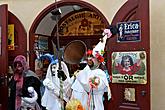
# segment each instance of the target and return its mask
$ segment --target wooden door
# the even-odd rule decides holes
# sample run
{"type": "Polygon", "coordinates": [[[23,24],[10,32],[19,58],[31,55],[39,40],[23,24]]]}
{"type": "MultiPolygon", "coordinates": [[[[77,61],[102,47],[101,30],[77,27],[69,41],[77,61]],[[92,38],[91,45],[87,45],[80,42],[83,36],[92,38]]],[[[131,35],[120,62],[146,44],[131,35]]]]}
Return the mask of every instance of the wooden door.
{"type": "Polygon", "coordinates": [[[7,73],[8,67],[8,54],[7,39],[7,34],[8,18],[8,9],[7,5],[0,5],[0,110],[7,110],[7,95],[8,97],[7,90],[7,74],[8,72],[7,73]]]}
{"type": "MultiPolygon", "coordinates": [[[[116,35],[109,39],[106,46],[107,52],[108,63],[107,64],[110,75],[112,75],[112,80],[114,79],[113,74],[113,66],[112,61],[114,60],[112,56],[115,52],[142,52],[146,53],[144,57],[146,61],[146,68],[145,66],[146,72],[146,79],[147,79],[145,84],[138,83],[134,84],[132,81],[132,83],[112,82],[110,85],[112,92],[112,98],[110,102],[106,102],[106,110],[150,110],[150,46],[149,25],[149,0],[128,0],[118,11],[115,16],[112,22],[112,25],[116,25],[120,22],[140,21],[141,26],[140,29],[141,33],[140,36],[141,36],[140,41],[134,42],[117,42],[117,39],[118,35],[116,35]],[[126,97],[129,94],[135,98],[131,100],[126,97]],[[129,89],[131,92],[127,93],[129,89]]],[[[133,75],[130,75],[126,74],[132,78],[133,75]]]]}

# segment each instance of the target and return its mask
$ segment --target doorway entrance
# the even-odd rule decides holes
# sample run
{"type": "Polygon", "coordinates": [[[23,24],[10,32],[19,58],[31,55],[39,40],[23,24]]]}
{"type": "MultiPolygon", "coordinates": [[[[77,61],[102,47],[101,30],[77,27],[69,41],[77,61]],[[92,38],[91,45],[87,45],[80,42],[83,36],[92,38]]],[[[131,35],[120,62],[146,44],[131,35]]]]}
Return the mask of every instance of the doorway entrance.
{"type": "MultiPolygon", "coordinates": [[[[140,34],[140,40],[136,41],[136,40],[131,41],[131,42],[127,39],[126,38],[128,34],[124,34],[123,39],[125,40],[119,40],[119,34],[115,36],[108,40],[107,44],[108,64],[108,69],[110,73],[112,76],[112,82],[110,86],[112,90],[112,97],[113,97],[110,104],[106,104],[109,106],[107,108],[111,110],[150,110],[150,46],[149,25],[149,0],[128,0],[118,11],[113,19],[112,24],[113,25],[121,26],[124,22],[124,25],[138,23],[139,30],[140,34]],[[116,61],[117,63],[122,65],[122,56],[125,57],[131,56],[133,59],[133,63],[136,64],[140,61],[140,68],[134,71],[125,71],[121,68],[120,67],[121,71],[119,69],[115,64],[116,61]]],[[[135,37],[132,32],[132,36],[128,38],[135,38],[135,37]]],[[[131,66],[131,60],[129,63],[130,63],[131,66]]]]}
{"type": "Polygon", "coordinates": [[[7,4],[3,4],[5,5],[0,5],[0,43],[1,41],[0,48],[0,66],[1,64],[0,71],[0,98],[0,110],[7,110],[8,98],[8,91],[7,84],[9,77],[13,75],[13,71],[12,73],[9,73],[8,69],[9,66],[11,70],[13,66],[13,61],[16,56],[20,54],[24,55],[26,58],[27,54],[27,37],[26,32],[22,24],[16,16],[9,11],[8,12],[8,8],[7,4]],[[10,38],[11,37],[14,39],[12,43],[10,38]],[[8,36],[12,34],[12,35],[13,36],[8,36]]]}
{"type": "Polygon", "coordinates": [[[57,21],[60,28],[64,25],[66,25],[64,29],[60,32],[60,46],[61,47],[65,46],[68,43],[73,40],[81,40],[85,42],[88,46],[90,48],[99,41],[100,36],[101,38],[101,33],[103,29],[109,25],[108,21],[107,20],[103,14],[96,8],[90,4],[80,0],[75,1],[73,0],[68,1],[59,1],[49,6],[40,13],[35,20],[32,25],[29,32],[29,37],[30,61],[29,59],[30,66],[32,70],[35,70],[35,66],[34,60],[36,57],[35,52],[36,50],[41,52],[42,53],[53,52],[52,45],[51,41],[53,40],[56,44],[56,27],[57,21]],[[83,29],[88,28],[88,31],[93,33],[89,34],[82,34],[86,32],[84,32],[78,34],[71,34],[71,31],[75,31],[76,29],[78,33],[78,28],[83,22],[84,24],[82,25],[83,29]],[[48,43],[47,45],[48,47],[46,50],[42,49],[37,49],[41,47],[40,46],[36,47],[39,43],[38,44],[40,38],[47,39],[48,43]],[[52,15],[53,11],[56,11],[57,8],[61,10],[62,14],[60,19],[56,20],[55,16],[52,15]],[[92,15],[90,19],[95,20],[94,22],[88,19],[90,14],[91,15],[92,15]],[[70,27],[72,26],[68,32],[66,32],[68,28],[67,29],[68,25],[70,27]],[[94,28],[89,26],[94,26],[95,24],[95,30],[89,30],[94,28]],[[68,18],[68,21],[64,19],[68,18]],[[77,25],[72,25],[71,23],[75,24],[77,25]],[[66,31],[63,33],[61,33],[62,31],[66,31]],[[85,18],[88,17],[87,19],[82,19],[85,18]]]}

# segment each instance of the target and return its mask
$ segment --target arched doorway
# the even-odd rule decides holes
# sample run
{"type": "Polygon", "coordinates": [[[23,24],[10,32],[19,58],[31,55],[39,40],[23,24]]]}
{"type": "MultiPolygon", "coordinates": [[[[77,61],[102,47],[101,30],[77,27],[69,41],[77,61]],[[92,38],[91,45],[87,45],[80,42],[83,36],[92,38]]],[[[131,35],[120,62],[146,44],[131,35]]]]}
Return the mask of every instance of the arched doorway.
{"type": "Polygon", "coordinates": [[[19,54],[25,55],[26,57],[27,48],[26,50],[27,45],[26,40],[27,42],[27,37],[26,32],[24,28],[24,27],[20,21],[14,14],[9,11],[8,10],[8,5],[6,4],[2,4],[4,5],[0,5],[0,25],[1,23],[0,29],[1,37],[0,54],[0,66],[1,64],[0,73],[0,90],[1,88],[0,97],[0,110],[7,110],[8,100],[7,101],[8,94],[8,90],[7,85],[8,87],[7,81],[9,77],[7,76],[11,76],[13,75],[13,72],[11,72],[12,74],[9,74],[8,67],[9,66],[13,67],[13,61],[15,57],[19,54]],[[12,35],[12,42],[11,44],[11,39],[8,39],[9,35],[11,35],[10,38],[12,35]],[[12,26],[12,30],[11,28],[10,26],[12,26]]]}
{"type": "MultiPolygon", "coordinates": [[[[29,34],[29,40],[30,58],[30,66],[33,71],[35,67],[34,65],[35,53],[34,47],[35,43],[36,35],[39,36],[44,36],[48,38],[48,41],[49,43],[53,36],[54,38],[55,30],[56,30],[55,27],[56,22],[53,22],[54,24],[51,29],[49,29],[49,34],[45,32],[44,34],[44,32],[46,28],[50,28],[50,27],[52,24],[51,22],[48,27],[43,27],[44,21],[46,21],[45,24],[46,24],[49,22],[45,20],[45,17],[49,15],[55,8],[61,8],[62,10],[62,11],[67,9],[67,11],[71,7],[75,8],[71,11],[73,12],[77,11],[76,7],[74,6],[77,6],[83,9],[91,9],[89,10],[98,14],[102,19],[103,25],[104,23],[106,28],[109,24],[106,18],[105,17],[97,8],[86,2],[78,0],[77,1],[71,0],[67,0],[63,1],[60,1],[52,4],[43,10],[37,17],[34,21],[30,29],[29,34]],[[40,29],[43,33],[41,35],[39,32],[40,29]]],[[[83,39],[84,41],[91,42],[86,40],[84,39],[91,39],[91,38],[99,40],[99,37],[97,36],[78,36],[77,38],[81,40],[83,39]]],[[[64,40],[63,45],[65,45],[68,43],[64,41],[68,41],[75,40],[74,34],[73,36],[68,36],[62,39],[64,40]]],[[[48,44],[48,48],[51,49],[51,44],[52,43],[48,44]]],[[[70,12],[65,12],[68,13],[70,12]]],[[[50,20],[50,15],[49,18],[50,20]]]]}
{"type": "MultiPolygon", "coordinates": [[[[118,11],[112,21],[112,25],[116,25],[120,27],[120,23],[126,23],[125,25],[127,25],[127,23],[133,22],[140,22],[140,29],[141,33],[139,36],[141,37],[139,41],[135,41],[131,42],[127,41],[126,42],[120,41],[118,41],[119,35],[116,35],[111,38],[107,43],[107,55],[108,53],[107,60],[108,58],[107,64],[108,68],[112,69],[108,69],[110,74],[112,75],[112,82],[110,86],[112,90],[112,95],[113,99],[112,99],[110,104],[108,104],[108,108],[111,110],[150,110],[150,45],[149,24],[149,0],[128,0],[118,11]],[[136,63],[135,59],[139,59],[138,57],[139,56],[144,56],[139,58],[142,62],[147,62],[146,63],[144,68],[143,63],[141,63],[140,67],[140,71],[130,74],[119,71],[116,72],[116,68],[117,66],[113,63],[115,62],[121,58],[122,59],[121,55],[122,56],[128,56],[128,55],[132,57],[131,54],[137,56],[133,58],[136,65],[136,63]],[[142,72],[142,69],[146,70],[142,72]],[[138,80],[140,79],[144,80],[142,81],[138,80]],[[119,56],[120,53],[120,58],[119,56]]],[[[126,34],[124,34],[124,37],[126,37],[126,34]]],[[[131,37],[134,38],[133,34],[131,37]]],[[[121,62],[117,64],[122,64],[121,62]]]]}
{"type": "Polygon", "coordinates": [[[13,65],[13,61],[16,56],[22,54],[20,55],[25,55],[23,56],[27,57],[27,34],[25,29],[23,25],[20,21],[14,14],[9,11],[8,12],[8,22],[9,26],[10,24],[14,25],[14,50],[9,50],[8,52],[9,66],[12,66],[13,65]]]}

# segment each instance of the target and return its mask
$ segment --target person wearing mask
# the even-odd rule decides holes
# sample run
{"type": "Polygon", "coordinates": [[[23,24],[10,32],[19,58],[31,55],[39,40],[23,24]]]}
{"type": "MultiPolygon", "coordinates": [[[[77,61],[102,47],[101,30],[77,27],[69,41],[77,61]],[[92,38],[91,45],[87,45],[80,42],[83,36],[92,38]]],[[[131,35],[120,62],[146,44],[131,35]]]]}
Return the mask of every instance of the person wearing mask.
{"type": "Polygon", "coordinates": [[[61,70],[59,70],[59,64],[58,60],[54,58],[54,55],[48,54],[46,54],[47,58],[50,59],[50,63],[47,70],[46,77],[43,82],[43,84],[45,87],[45,91],[42,97],[42,106],[46,108],[48,110],[60,110],[64,109],[64,105],[70,98],[71,91],[70,86],[71,85],[70,81],[69,72],[66,64],[62,61],[61,62],[61,70]]]}
{"type": "Polygon", "coordinates": [[[21,55],[19,55],[15,57],[13,65],[14,67],[14,73],[11,80],[10,81],[8,85],[9,89],[9,99],[8,110],[21,110],[25,108],[27,109],[31,109],[40,110],[41,101],[40,88],[40,83],[39,79],[36,74],[32,71],[30,69],[26,60],[25,56],[21,55]],[[25,105],[29,105],[30,106],[25,106],[25,105]],[[29,104],[24,104],[27,103],[29,104]]]}
{"type": "Polygon", "coordinates": [[[104,62],[104,58],[103,56],[104,52],[104,48],[106,43],[107,38],[109,38],[112,34],[110,30],[111,29],[105,29],[103,33],[103,37],[104,36],[101,40],[93,49],[94,50],[88,50],[87,53],[87,61],[86,59],[87,64],[85,68],[84,69],[79,71],[80,72],[76,74],[76,79],[71,88],[73,89],[72,94],[71,100],[72,100],[76,99],[80,101],[82,105],[85,110],[104,110],[103,99],[104,92],[108,92],[108,99],[109,101],[111,97],[111,93],[109,85],[108,80],[105,73],[102,69],[99,68],[100,64],[104,62]]]}

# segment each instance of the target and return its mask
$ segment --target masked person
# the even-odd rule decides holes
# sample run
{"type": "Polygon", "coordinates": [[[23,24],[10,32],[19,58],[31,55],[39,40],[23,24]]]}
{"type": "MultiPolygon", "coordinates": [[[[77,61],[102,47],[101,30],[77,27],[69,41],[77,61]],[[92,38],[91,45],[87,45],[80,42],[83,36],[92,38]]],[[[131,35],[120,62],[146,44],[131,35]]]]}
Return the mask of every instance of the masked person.
{"type": "Polygon", "coordinates": [[[64,107],[63,103],[68,101],[70,97],[71,92],[70,91],[70,80],[69,73],[68,69],[66,65],[62,60],[61,65],[61,70],[59,70],[59,64],[58,60],[53,58],[53,55],[47,54],[50,59],[51,59],[51,63],[49,64],[47,72],[46,77],[43,82],[44,87],[45,85],[45,90],[44,94],[42,98],[42,106],[46,107],[47,110],[61,110],[61,107],[64,107]],[[62,80],[59,79],[61,78],[62,80]]]}
{"type": "Polygon", "coordinates": [[[103,99],[104,92],[108,92],[108,99],[112,98],[111,97],[111,93],[107,78],[105,72],[99,68],[100,64],[103,63],[104,59],[103,55],[104,53],[104,49],[107,38],[109,38],[112,34],[110,30],[109,29],[105,29],[103,33],[104,35],[103,39],[95,46],[93,50],[88,50],[87,55],[88,56],[87,61],[87,65],[84,69],[79,71],[76,76],[76,79],[71,88],[73,89],[72,95],[72,99],[76,99],[80,101],[83,106],[84,109],[87,110],[104,110],[103,99]]]}
{"type": "Polygon", "coordinates": [[[26,61],[26,58],[22,55],[18,55],[14,60],[14,74],[10,82],[9,83],[9,101],[8,110],[24,110],[31,109],[40,110],[40,109],[39,105],[42,103],[40,103],[41,97],[39,89],[40,89],[40,83],[39,79],[35,73],[29,69],[29,67],[26,61]],[[29,92],[29,88],[32,88],[33,92],[35,92],[35,99],[29,92]],[[24,103],[29,103],[28,106],[23,106],[26,104],[24,103]],[[23,109],[26,108],[28,109],[23,109]],[[27,99],[29,100],[26,100],[27,99]]]}

